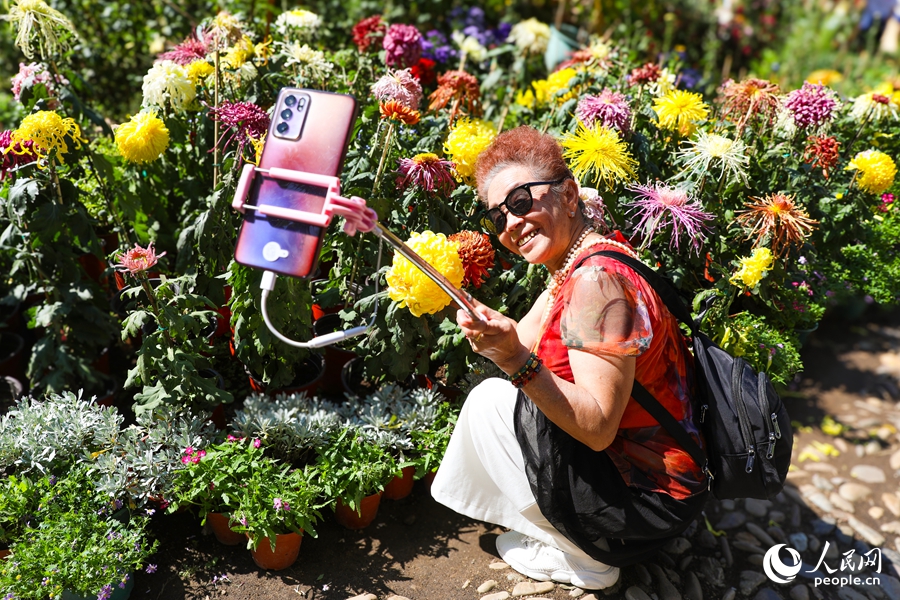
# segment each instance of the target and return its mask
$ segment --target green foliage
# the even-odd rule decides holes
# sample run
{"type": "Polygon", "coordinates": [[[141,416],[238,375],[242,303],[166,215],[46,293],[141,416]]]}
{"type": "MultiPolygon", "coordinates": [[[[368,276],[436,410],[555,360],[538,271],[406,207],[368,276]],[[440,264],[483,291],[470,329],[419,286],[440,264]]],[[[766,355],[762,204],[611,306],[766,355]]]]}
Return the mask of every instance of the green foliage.
{"type": "Polygon", "coordinates": [[[384,486],[395,476],[401,474],[402,468],[386,449],[372,443],[353,428],[345,428],[330,444],[319,449],[317,463],[318,477],[327,505],[333,505],[339,499],[352,510],[359,511],[360,503],[363,498],[383,490],[384,486]]]}
{"type": "Polygon", "coordinates": [[[11,475],[0,482],[0,543],[7,544],[20,536],[27,523],[37,511],[39,494],[35,488],[35,484],[27,477],[18,478],[14,475],[11,475]]]}

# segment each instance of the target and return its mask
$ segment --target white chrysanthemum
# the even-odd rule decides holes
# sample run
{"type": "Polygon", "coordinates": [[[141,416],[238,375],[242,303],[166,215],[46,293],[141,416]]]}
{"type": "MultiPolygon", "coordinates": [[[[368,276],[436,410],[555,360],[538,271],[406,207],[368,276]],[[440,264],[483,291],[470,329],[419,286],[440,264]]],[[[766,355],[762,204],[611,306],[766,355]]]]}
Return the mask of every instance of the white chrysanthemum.
{"type": "Polygon", "coordinates": [[[853,99],[853,104],[850,113],[850,117],[859,121],[868,117],[871,122],[876,123],[886,119],[896,119],[900,116],[899,107],[894,101],[892,92],[885,94],[883,90],[877,90],[861,95],[853,99]]]}
{"type": "Polygon", "coordinates": [[[487,50],[474,36],[466,36],[462,33],[458,31],[454,31],[451,36],[453,40],[459,47],[461,51],[474,61],[480,63],[485,59],[487,50]]]}
{"type": "Polygon", "coordinates": [[[143,78],[143,107],[149,107],[153,106],[163,108],[168,104],[176,111],[186,110],[196,97],[196,86],[184,67],[168,60],[155,63],[143,78]]]}
{"type": "Polygon", "coordinates": [[[675,89],[676,75],[667,68],[664,68],[656,81],[651,83],[648,89],[651,95],[658,97],[664,96],[675,89]]]}
{"type": "Polygon", "coordinates": [[[509,34],[507,41],[513,43],[519,51],[525,54],[541,54],[546,51],[550,37],[550,27],[534,18],[530,18],[514,25],[509,34]]]}
{"type": "Polygon", "coordinates": [[[301,45],[298,43],[290,43],[286,44],[280,44],[281,52],[286,58],[285,66],[297,65],[301,75],[311,78],[317,78],[326,76],[333,70],[334,65],[326,59],[323,52],[311,48],[306,44],[301,45]]]}
{"type": "Polygon", "coordinates": [[[726,176],[730,181],[747,182],[747,176],[746,169],[749,163],[749,158],[746,154],[746,145],[742,140],[729,138],[716,134],[712,134],[700,131],[694,139],[685,142],[686,147],[678,152],[676,156],[678,161],[683,164],[683,171],[679,174],[679,178],[687,178],[697,180],[709,174],[715,177],[721,175],[726,176]],[[717,172],[710,173],[711,168],[715,168],[717,172]]]}
{"type": "Polygon", "coordinates": [[[256,79],[258,75],[258,70],[252,62],[247,61],[234,71],[223,71],[222,74],[225,81],[239,87],[249,83],[256,79]]]}
{"type": "Polygon", "coordinates": [[[316,14],[303,9],[298,9],[290,11],[284,12],[276,18],[275,27],[276,31],[287,38],[291,32],[295,32],[301,35],[307,35],[312,33],[318,28],[321,23],[320,17],[316,14]]]}

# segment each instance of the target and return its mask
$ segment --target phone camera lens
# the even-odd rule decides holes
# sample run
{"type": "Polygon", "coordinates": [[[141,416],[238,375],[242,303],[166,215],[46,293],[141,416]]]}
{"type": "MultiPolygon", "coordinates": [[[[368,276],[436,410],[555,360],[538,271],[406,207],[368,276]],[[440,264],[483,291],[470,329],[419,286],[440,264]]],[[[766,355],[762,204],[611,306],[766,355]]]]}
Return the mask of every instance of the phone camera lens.
{"type": "Polygon", "coordinates": [[[294,95],[290,95],[285,98],[284,103],[287,107],[292,107],[297,103],[297,99],[294,95]]]}
{"type": "Polygon", "coordinates": [[[281,122],[283,123],[279,123],[276,127],[276,131],[281,134],[285,134],[289,129],[289,125],[287,123],[281,122]]]}
{"type": "Polygon", "coordinates": [[[290,120],[291,119],[293,115],[293,111],[291,109],[287,108],[280,113],[282,119],[286,120],[290,120]]]}
{"type": "Polygon", "coordinates": [[[302,108],[303,107],[306,105],[307,101],[307,99],[303,97],[300,97],[298,101],[298,106],[302,108]]]}

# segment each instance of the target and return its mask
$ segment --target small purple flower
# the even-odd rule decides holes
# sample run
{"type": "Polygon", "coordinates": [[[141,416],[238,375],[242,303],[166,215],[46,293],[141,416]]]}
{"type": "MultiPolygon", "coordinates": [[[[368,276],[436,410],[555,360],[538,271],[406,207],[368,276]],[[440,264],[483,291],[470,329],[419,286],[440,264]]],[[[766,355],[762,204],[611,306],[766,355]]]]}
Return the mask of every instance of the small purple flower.
{"type": "Polygon", "coordinates": [[[49,578],[48,577],[44,577],[42,580],[41,585],[45,587],[47,586],[49,582],[49,578]]]}
{"type": "Polygon", "coordinates": [[[387,66],[402,68],[411,67],[417,63],[421,57],[422,51],[422,37],[417,28],[411,25],[393,24],[388,29],[383,40],[383,47],[386,52],[385,59],[387,66]]]}
{"type": "Polygon", "coordinates": [[[605,89],[599,95],[583,97],[579,102],[576,109],[576,116],[589,128],[593,128],[596,122],[600,122],[604,127],[616,129],[623,133],[629,132],[632,112],[623,94],[605,89]]]}
{"type": "Polygon", "coordinates": [[[194,450],[195,449],[191,446],[189,446],[184,449],[183,454],[189,456],[193,454],[194,450]]]}
{"type": "Polygon", "coordinates": [[[55,475],[51,475],[48,480],[50,485],[53,486],[55,486],[57,482],[57,478],[55,475]]]}
{"type": "Polygon", "coordinates": [[[145,571],[146,573],[151,574],[155,573],[157,570],[157,565],[151,563],[146,566],[145,571]]]}
{"type": "Polygon", "coordinates": [[[699,254],[700,248],[705,239],[704,230],[706,226],[705,221],[714,220],[714,215],[704,211],[699,201],[691,199],[685,191],[668,185],[664,182],[659,181],[654,184],[633,184],[626,188],[638,194],[638,198],[632,203],[633,211],[641,218],[635,228],[644,230],[646,244],[655,237],[656,232],[668,225],[673,226],[669,246],[675,248],[676,252],[680,251],[680,238],[685,235],[695,251],[699,254]]]}
{"type": "Polygon", "coordinates": [[[275,498],[273,502],[273,506],[274,510],[279,511],[290,512],[290,507],[288,502],[284,501],[280,498],[275,498]]]}
{"type": "Polygon", "coordinates": [[[97,596],[97,600],[109,600],[112,594],[113,590],[112,586],[108,584],[102,587],[97,596]]]}
{"type": "Polygon", "coordinates": [[[121,509],[123,505],[123,501],[119,499],[115,499],[113,503],[116,510],[121,509]]]}
{"type": "Polygon", "coordinates": [[[457,51],[449,42],[448,38],[441,32],[437,30],[431,30],[426,33],[422,41],[423,56],[436,62],[444,64],[456,59],[458,55],[457,51]]]}
{"type": "Polygon", "coordinates": [[[387,74],[383,76],[371,87],[372,93],[381,103],[394,100],[413,110],[417,110],[423,97],[422,87],[418,80],[414,77],[409,69],[401,69],[399,70],[388,70],[387,74]]]}
{"type": "Polygon", "coordinates": [[[261,441],[259,438],[255,438],[252,443],[254,448],[260,448],[261,446],[261,441]]]}
{"type": "Polygon", "coordinates": [[[802,88],[789,93],[784,101],[784,106],[790,113],[796,126],[800,128],[811,128],[820,126],[831,120],[839,104],[836,94],[833,90],[823,85],[804,82],[802,88]]]}
{"type": "Polygon", "coordinates": [[[798,263],[802,265],[803,265],[807,264],[808,260],[803,256],[800,256],[798,259],[798,263]]]}

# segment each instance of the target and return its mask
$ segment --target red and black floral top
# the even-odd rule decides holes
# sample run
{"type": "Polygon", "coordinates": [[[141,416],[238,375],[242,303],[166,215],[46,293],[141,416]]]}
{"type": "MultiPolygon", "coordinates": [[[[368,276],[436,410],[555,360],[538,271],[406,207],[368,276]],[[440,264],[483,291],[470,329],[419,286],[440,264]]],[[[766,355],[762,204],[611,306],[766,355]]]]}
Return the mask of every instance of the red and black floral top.
{"type": "MultiPolygon", "coordinates": [[[[597,355],[623,355],[636,357],[636,378],[684,427],[703,446],[702,437],[693,422],[690,396],[695,385],[693,358],[674,318],[651,287],[642,277],[620,262],[604,257],[595,256],[589,258],[569,275],[560,288],[550,314],[541,331],[536,351],[548,369],[561,378],[574,383],[568,355],[570,347],[597,355]]],[[[605,451],[610,456],[628,485],[654,492],[666,493],[677,499],[683,499],[706,490],[706,482],[700,466],[678,444],[634,399],[630,397],[613,443],[605,451]]],[[[600,244],[584,250],[575,261],[576,266],[584,257],[601,250],[622,250],[600,244]]]]}

